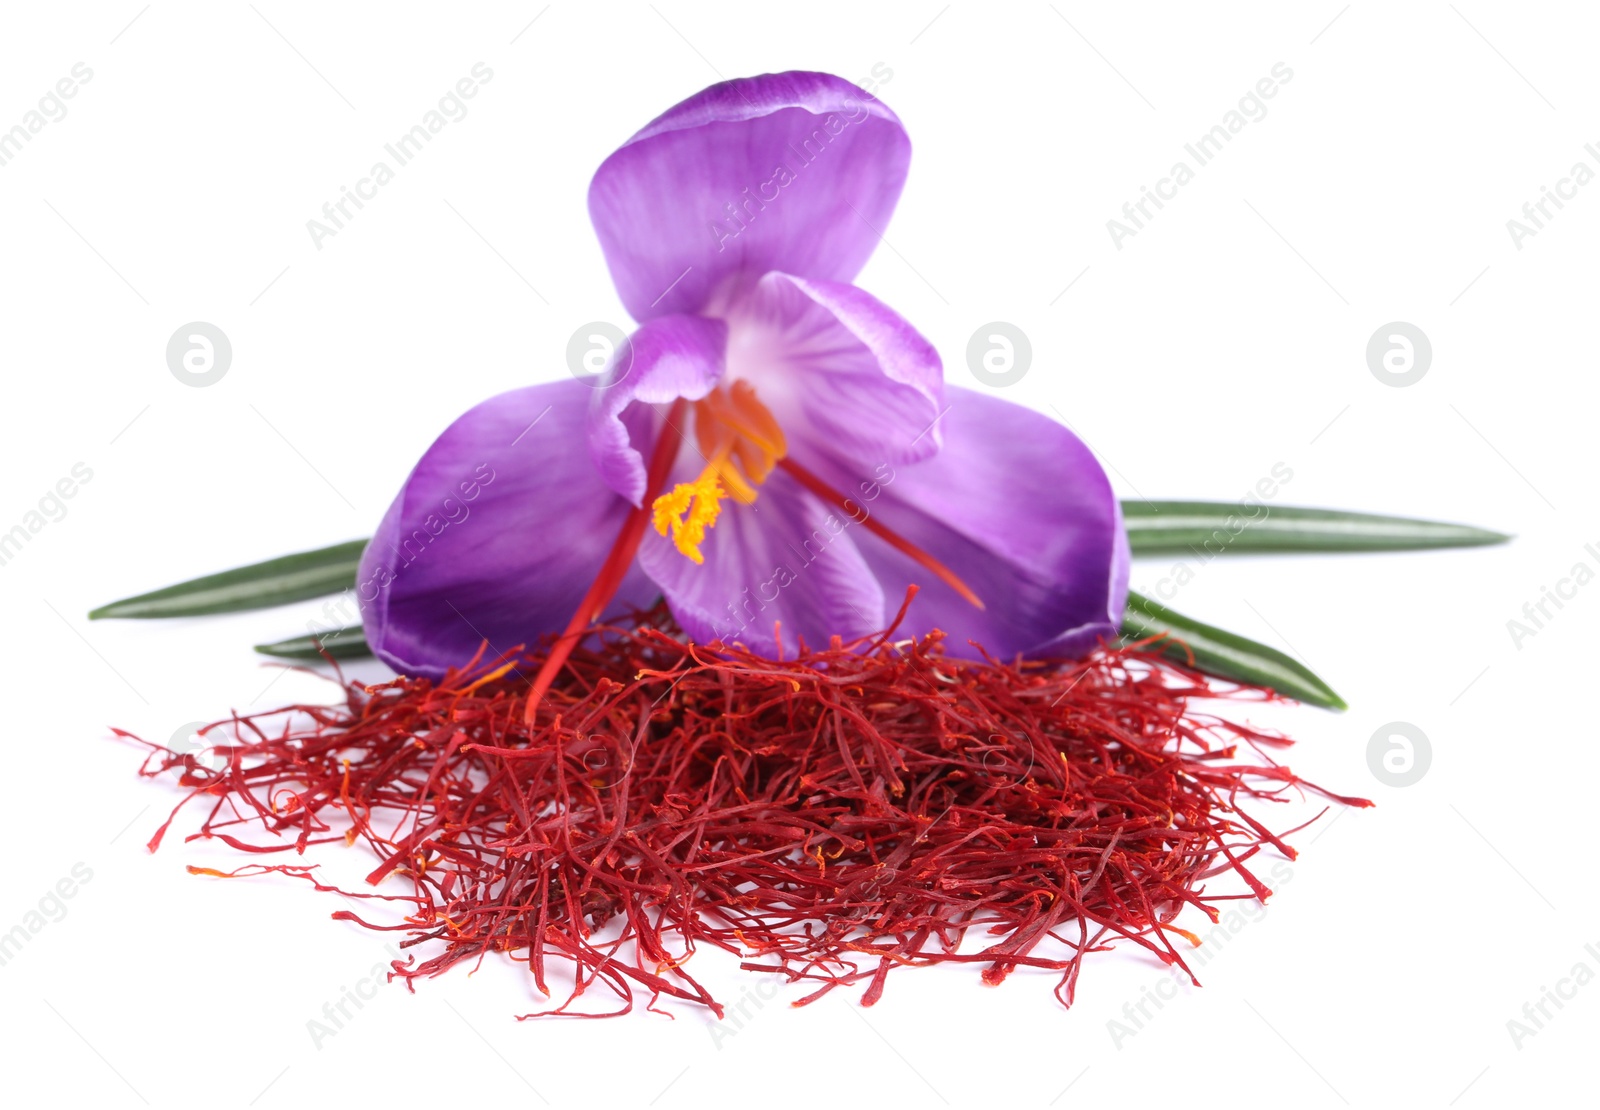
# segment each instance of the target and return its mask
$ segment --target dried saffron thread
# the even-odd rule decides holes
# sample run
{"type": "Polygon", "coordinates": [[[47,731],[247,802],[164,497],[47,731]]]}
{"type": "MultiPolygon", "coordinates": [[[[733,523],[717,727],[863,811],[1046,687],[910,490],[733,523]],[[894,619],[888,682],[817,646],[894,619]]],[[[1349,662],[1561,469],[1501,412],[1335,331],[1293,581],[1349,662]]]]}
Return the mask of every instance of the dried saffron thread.
{"type": "MultiPolygon", "coordinates": [[[[212,760],[150,744],[143,775],[179,770],[186,795],[149,843],[154,851],[184,804],[211,803],[192,839],[211,838],[250,854],[361,844],[377,859],[368,890],[339,893],[403,911],[386,922],[341,909],[334,918],[407,935],[400,944],[421,954],[392,967],[408,983],[498,951],[524,963],[546,997],[553,964],[576,973],[570,995],[542,1015],[603,1016],[573,1008],[590,987],[604,986],[629,1013],[636,989],[723,1010],[687,968],[700,943],[738,954],[744,967],[812,987],[798,1005],[844,985],[865,984],[864,1004],[878,1000],[894,967],[975,962],[991,984],[1024,967],[1057,972],[1056,997],[1070,1006],[1084,956],[1122,938],[1189,972],[1173,938],[1197,942],[1173,921],[1185,906],[1219,919],[1219,902],[1271,893],[1247,866],[1264,847],[1294,851],[1239,805],[1283,800],[1284,791],[1308,790],[1349,805],[1371,804],[1321,791],[1266,755],[1288,740],[1193,710],[1194,698],[1265,699],[1265,691],[1216,683],[1136,645],[1065,663],[960,662],[941,655],[940,637],[805,649],[787,661],[683,643],[662,607],[572,649],[529,719],[530,683],[507,676],[509,659],[483,659],[438,683],[403,678],[372,687],[346,684],[343,706],[298,706],[219,722],[212,760]],[[1232,872],[1248,893],[1211,893],[1207,881],[1232,872]],[[261,842],[242,836],[254,824],[271,834],[261,842]]],[[[308,865],[255,863],[211,876],[287,875],[331,892],[308,865]]]]}
{"type": "Polygon", "coordinates": [[[648,507],[664,486],[682,435],[681,424],[686,402],[680,397],[668,409],[652,456],[646,480],[646,492],[641,504],[629,512],[601,569],[560,638],[551,647],[533,681],[532,694],[526,699],[525,720],[532,725],[539,704],[571,650],[612,601],[642,541],[651,514],[648,507]]]}
{"type": "Polygon", "coordinates": [[[929,571],[952,588],[958,595],[980,610],[987,608],[983,602],[960,577],[945,564],[903,538],[874,518],[861,506],[791,458],[783,457],[776,464],[810,492],[845,512],[850,520],[856,522],[929,571]]]}

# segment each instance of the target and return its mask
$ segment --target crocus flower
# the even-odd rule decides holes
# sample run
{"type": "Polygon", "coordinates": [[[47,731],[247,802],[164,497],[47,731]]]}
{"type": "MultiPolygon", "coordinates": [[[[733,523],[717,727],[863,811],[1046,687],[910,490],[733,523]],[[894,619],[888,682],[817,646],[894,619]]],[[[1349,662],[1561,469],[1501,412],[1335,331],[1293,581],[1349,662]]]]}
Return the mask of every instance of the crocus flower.
{"type": "Polygon", "coordinates": [[[898,118],[879,101],[834,75],[796,72],[720,83],[684,101],[639,131],[601,165],[589,189],[589,211],[622,302],[639,323],[601,389],[577,379],[526,387],[489,399],[455,421],[419,461],[366,551],[358,582],[368,642],[397,671],[434,676],[471,659],[485,641],[498,653],[597,616],[603,606],[646,605],[660,594],[690,640],[734,642],[775,654],[871,635],[891,620],[912,583],[920,587],[902,631],[944,630],[953,655],[1078,654],[1115,633],[1126,595],[1128,553],[1118,505],[1102,468],[1072,431],[1037,413],[986,394],[945,386],[936,350],[896,312],[851,283],[878,243],[906,180],[911,144],[898,118]]]}

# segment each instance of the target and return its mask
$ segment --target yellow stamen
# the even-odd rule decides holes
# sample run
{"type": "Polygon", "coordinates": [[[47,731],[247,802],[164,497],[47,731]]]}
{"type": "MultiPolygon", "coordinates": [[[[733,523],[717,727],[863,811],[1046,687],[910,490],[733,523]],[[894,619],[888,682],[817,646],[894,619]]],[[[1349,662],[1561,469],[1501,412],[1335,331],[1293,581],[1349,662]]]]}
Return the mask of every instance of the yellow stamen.
{"type": "Polygon", "coordinates": [[[652,506],[654,528],[664,537],[670,533],[676,549],[697,564],[703,564],[704,558],[699,546],[704,540],[706,530],[714,525],[720,513],[720,502],[725,495],[716,471],[709,467],[694,482],[677,484],[672,491],[657,498],[652,506]]]}
{"type": "Polygon", "coordinates": [[[757,486],[763,483],[786,452],[786,441],[775,417],[762,405],[749,383],[738,381],[725,390],[720,388],[694,404],[696,442],[708,463],[694,481],[679,484],[652,502],[652,521],[659,535],[670,536],[678,551],[699,565],[705,561],[700,546],[720,515],[722,500],[729,498],[746,505],[757,500],[757,486]]]}
{"type": "Polygon", "coordinates": [[[698,565],[705,564],[700,546],[720,516],[722,499],[730,498],[745,505],[757,500],[757,488],[778,466],[811,494],[843,511],[849,518],[935,575],[976,608],[983,609],[984,603],[949,567],[894,532],[850,498],[787,456],[787,442],[780,425],[746,381],[735,381],[726,387],[719,387],[692,405],[695,418],[695,438],[707,464],[693,482],[681,483],[652,502],[652,519],[657,533],[670,537],[678,551],[698,565]]]}

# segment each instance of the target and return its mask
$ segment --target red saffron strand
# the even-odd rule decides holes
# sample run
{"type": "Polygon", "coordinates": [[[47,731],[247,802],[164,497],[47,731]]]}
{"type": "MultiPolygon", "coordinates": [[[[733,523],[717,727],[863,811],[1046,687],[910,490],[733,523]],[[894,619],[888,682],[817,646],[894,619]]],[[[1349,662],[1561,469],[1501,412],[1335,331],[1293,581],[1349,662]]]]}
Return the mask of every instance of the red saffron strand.
{"type": "Polygon", "coordinates": [[[810,492],[840,509],[854,522],[858,523],[931,572],[957,592],[962,598],[980,610],[987,608],[982,601],[955,572],[933,556],[899,535],[868,514],[859,515],[848,507],[852,500],[787,455],[776,463],[810,492]]]}
{"type": "Polygon", "coordinates": [[[563,633],[552,647],[534,680],[527,702],[525,723],[532,724],[539,705],[558,671],[583,635],[599,618],[615,595],[636,555],[651,515],[651,505],[664,488],[682,438],[681,422],[687,401],[679,397],[668,410],[652,455],[647,476],[646,490],[640,505],[630,511],[608,556],[563,633]]]}
{"type": "MultiPolygon", "coordinates": [[[[1250,867],[1265,850],[1293,854],[1283,838],[1246,810],[1310,791],[1347,805],[1370,805],[1308,784],[1265,754],[1286,739],[1195,710],[1193,699],[1272,700],[1269,692],[1215,681],[1142,648],[1103,649],[1082,660],[1020,663],[947,659],[938,633],[913,641],[881,637],[774,661],[725,644],[708,650],[682,641],[661,606],[568,647],[542,695],[547,707],[528,723],[533,687],[493,657],[437,683],[405,677],[371,687],[347,684],[343,703],[234,717],[209,728],[210,751],[179,753],[149,742],[143,775],[179,774],[184,796],[150,842],[153,851],[185,803],[206,808],[190,841],[208,839],[254,857],[360,847],[377,861],[365,889],[340,892],[373,908],[332,916],[402,936],[392,975],[414,982],[498,953],[526,966],[534,988],[549,998],[553,967],[572,972],[570,991],[540,1014],[590,1017],[630,1012],[637,992],[723,1011],[689,966],[701,945],[735,954],[747,971],[780,975],[808,1002],[841,986],[861,985],[871,1005],[896,969],[942,963],[979,964],[984,982],[1051,973],[1060,1002],[1071,1005],[1084,957],[1119,941],[1192,974],[1181,951],[1200,939],[1177,919],[1187,909],[1217,920],[1227,901],[1271,894],[1250,867]],[[596,989],[616,999],[610,1010],[578,1007],[596,989]]],[[[304,863],[254,862],[233,870],[193,868],[207,877],[283,876],[335,891],[304,863]]]]}

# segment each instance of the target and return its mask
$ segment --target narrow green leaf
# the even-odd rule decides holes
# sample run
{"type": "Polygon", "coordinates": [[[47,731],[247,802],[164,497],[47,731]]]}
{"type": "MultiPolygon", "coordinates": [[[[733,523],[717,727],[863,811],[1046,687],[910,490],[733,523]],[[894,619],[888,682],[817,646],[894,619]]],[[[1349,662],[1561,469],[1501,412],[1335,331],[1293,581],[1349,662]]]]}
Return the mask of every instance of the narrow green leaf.
{"type": "Polygon", "coordinates": [[[337,660],[370,657],[372,652],[364,637],[362,626],[353,626],[288,639],[268,644],[256,645],[254,650],[260,653],[286,659],[319,661],[323,659],[323,651],[337,660]]]}
{"type": "Polygon", "coordinates": [[[1202,559],[1221,554],[1281,552],[1368,552],[1489,545],[1508,541],[1509,535],[1464,525],[1399,517],[1266,504],[1248,505],[1236,502],[1126,501],[1121,505],[1133,555],[1193,555],[1202,559]]]}
{"type": "Polygon", "coordinates": [[[1133,641],[1165,634],[1170,637],[1162,646],[1163,653],[1196,669],[1223,678],[1243,681],[1269,688],[1309,704],[1341,711],[1348,706],[1330,687],[1302,664],[1273,648],[1206,625],[1165,608],[1139,594],[1130,592],[1121,627],[1124,640],[1133,641]]]}
{"type": "Polygon", "coordinates": [[[359,540],[283,557],[192,580],[102,606],[89,614],[90,619],[117,618],[160,618],[224,613],[270,607],[334,593],[354,586],[359,562],[367,540],[359,540]]]}

